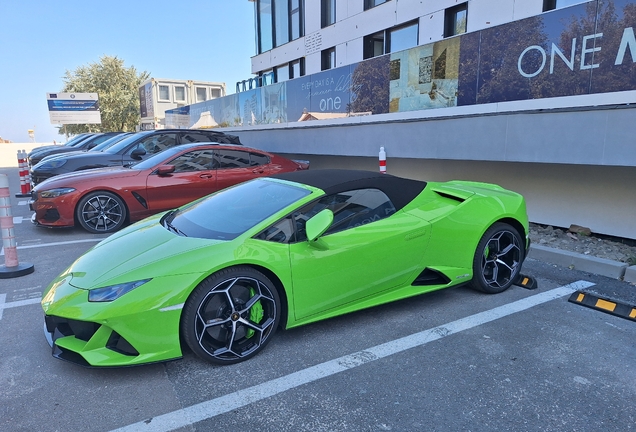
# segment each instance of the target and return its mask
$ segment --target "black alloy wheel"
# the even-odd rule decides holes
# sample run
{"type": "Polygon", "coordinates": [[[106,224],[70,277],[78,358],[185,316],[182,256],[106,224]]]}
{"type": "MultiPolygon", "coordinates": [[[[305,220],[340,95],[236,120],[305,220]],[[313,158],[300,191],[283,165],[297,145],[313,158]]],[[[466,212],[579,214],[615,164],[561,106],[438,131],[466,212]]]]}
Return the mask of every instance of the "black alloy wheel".
{"type": "Polygon", "coordinates": [[[524,250],[522,237],[515,228],[505,223],[498,222],[492,225],[484,234],[477,247],[473,263],[473,275],[472,286],[477,289],[486,293],[499,293],[504,291],[512,285],[520,271],[524,256],[524,250]]]}
{"type": "Polygon", "coordinates": [[[189,348],[200,358],[216,364],[232,364],[249,359],[261,351],[272,338],[278,326],[280,318],[280,302],[278,293],[272,282],[263,274],[250,267],[241,266],[222,270],[205,279],[192,293],[185,304],[182,320],[182,334],[189,348]]]}
{"type": "Polygon", "coordinates": [[[120,229],[126,221],[127,213],[127,209],[123,201],[120,197],[113,193],[105,191],[98,191],[85,195],[79,202],[76,209],[76,217],[81,226],[88,231],[92,233],[111,233],[120,229]]]}

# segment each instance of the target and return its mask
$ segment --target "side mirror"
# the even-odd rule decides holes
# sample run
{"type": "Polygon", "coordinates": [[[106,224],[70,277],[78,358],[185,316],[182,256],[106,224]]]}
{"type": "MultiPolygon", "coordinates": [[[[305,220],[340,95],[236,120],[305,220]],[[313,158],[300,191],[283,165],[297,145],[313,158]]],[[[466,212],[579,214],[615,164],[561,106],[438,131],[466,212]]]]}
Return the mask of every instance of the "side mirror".
{"type": "Polygon", "coordinates": [[[324,209],[307,221],[305,226],[306,230],[307,237],[310,242],[315,240],[323,234],[331,225],[333,221],[334,216],[332,211],[328,209],[324,209]]]}
{"type": "Polygon", "coordinates": [[[87,150],[91,150],[93,148],[97,146],[97,144],[93,143],[92,143],[88,145],[87,150]]]}
{"type": "Polygon", "coordinates": [[[174,172],[175,170],[175,166],[173,165],[162,165],[158,167],[156,173],[160,176],[166,176],[174,172]]]}
{"type": "Polygon", "coordinates": [[[133,150],[131,154],[132,159],[141,160],[144,155],[146,155],[146,153],[145,149],[141,148],[136,148],[138,149],[133,150]]]}

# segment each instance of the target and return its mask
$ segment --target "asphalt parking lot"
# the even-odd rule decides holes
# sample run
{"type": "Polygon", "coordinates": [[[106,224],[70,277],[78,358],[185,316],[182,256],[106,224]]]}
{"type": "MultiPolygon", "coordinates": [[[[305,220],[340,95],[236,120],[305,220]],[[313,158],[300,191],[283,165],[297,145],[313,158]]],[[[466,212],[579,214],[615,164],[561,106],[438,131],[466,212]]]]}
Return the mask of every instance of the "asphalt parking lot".
{"type": "Polygon", "coordinates": [[[49,282],[102,237],[78,229],[50,230],[32,226],[26,199],[14,198],[18,190],[17,169],[0,167],[0,173],[9,175],[19,261],[34,263],[34,273],[0,282],[0,431],[107,431],[111,430],[150,431],[168,430],[201,431],[238,429],[248,431],[459,431],[525,430],[561,431],[636,430],[636,323],[568,302],[568,297],[575,289],[586,287],[623,288],[624,282],[528,259],[523,272],[537,277],[539,288],[531,291],[516,286],[499,295],[485,295],[463,287],[439,291],[279,333],[263,352],[249,361],[230,366],[218,367],[205,363],[186,351],[182,360],[124,369],[87,369],[53,358],[43,333],[43,313],[38,300],[49,282]]]}

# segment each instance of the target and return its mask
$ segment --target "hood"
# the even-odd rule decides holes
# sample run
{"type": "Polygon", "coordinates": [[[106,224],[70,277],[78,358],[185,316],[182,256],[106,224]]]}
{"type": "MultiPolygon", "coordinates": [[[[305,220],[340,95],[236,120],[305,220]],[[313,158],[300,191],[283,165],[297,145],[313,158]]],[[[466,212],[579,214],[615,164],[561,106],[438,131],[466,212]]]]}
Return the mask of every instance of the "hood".
{"type": "Polygon", "coordinates": [[[57,175],[37,185],[34,189],[35,192],[56,187],[65,187],[72,183],[79,181],[83,182],[92,181],[105,181],[111,178],[121,178],[137,176],[141,171],[139,170],[118,166],[116,167],[111,167],[97,168],[57,175]]]}
{"type": "Polygon", "coordinates": [[[210,260],[200,259],[209,252],[201,252],[202,248],[212,248],[216,245],[227,246],[229,242],[185,237],[174,234],[159,224],[160,217],[155,216],[127,228],[101,242],[75,261],[66,273],[71,273],[72,277],[70,284],[77,288],[88,290],[142,279],[159,277],[165,275],[185,274],[203,270],[202,266],[210,266],[210,260]],[[184,259],[183,255],[196,254],[198,259],[184,259]]]}

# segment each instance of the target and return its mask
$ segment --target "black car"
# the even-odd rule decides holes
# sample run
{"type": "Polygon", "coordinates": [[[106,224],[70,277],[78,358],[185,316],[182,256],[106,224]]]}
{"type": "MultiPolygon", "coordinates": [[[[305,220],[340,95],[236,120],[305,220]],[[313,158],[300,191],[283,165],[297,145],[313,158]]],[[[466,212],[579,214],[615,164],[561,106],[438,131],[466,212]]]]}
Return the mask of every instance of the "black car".
{"type": "Polygon", "coordinates": [[[34,149],[28,153],[27,158],[30,166],[34,166],[34,164],[31,164],[31,158],[37,154],[51,149],[64,148],[70,148],[76,145],[94,135],[93,133],[83,133],[75,136],[67,142],[61,145],[50,145],[38,147],[34,149]]]}
{"type": "Polygon", "coordinates": [[[41,159],[40,163],[54,159],[60,158],[64,158],[74,154],[79,154],[83,153],[87,151],[93,152],[98,151],[102,151],[120,141],[133,134],[133,132],[126,132],[113,136],[106,140],[87,150],[81,150],[69,149],[73,151],[71,151],[49,155],[41,159]]]}
{"type": "Polygon", "coordinates": [[[111,166],[121,166],[135,163],[161,151],[177,145],[195,142],[210,142],[226,144],[241,144],[239,137],[216,131],[208,130],[162,129],[136,133],[101,151],[91,151],[60,156],[40,163],[31,169],[31,181],[36,185],[47,179],[61,174],[88,169],[111,166]]]}
{"type": "Polygon", "coordinates": [[[31,156],[29,159],[30,166],[33,167],[39,163],[44,158],[51,155],[75,151],[86,151],[115,136],[122,134],[124,132],[108,132],[106,133],[97,133],[77,142],[71,146],[63,145],[65,146],[56,146],[53,148],[45,149],[31,156]]]}

